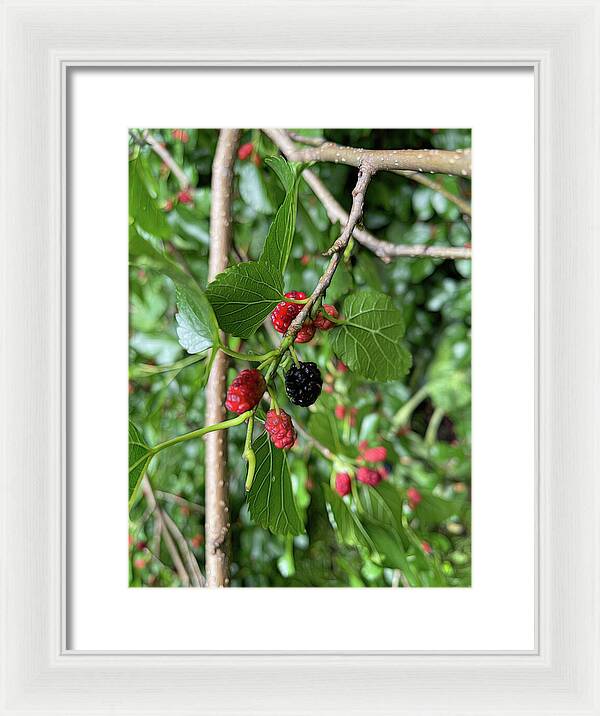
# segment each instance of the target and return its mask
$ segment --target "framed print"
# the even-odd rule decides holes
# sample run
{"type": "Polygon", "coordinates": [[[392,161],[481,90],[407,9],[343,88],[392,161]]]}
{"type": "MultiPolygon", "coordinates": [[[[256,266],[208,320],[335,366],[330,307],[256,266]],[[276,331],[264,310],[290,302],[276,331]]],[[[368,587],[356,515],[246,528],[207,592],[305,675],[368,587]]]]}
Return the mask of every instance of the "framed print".
{"type": "Polygon", "coordinates": [[[2,3],[2,290],[2,599],[0,713],[444,713],[598,714],[598,702],[597,359],[598,355],[596,246],[598,166],[598,3],[397,3],[245,4],[63,3],[2,3]]]}

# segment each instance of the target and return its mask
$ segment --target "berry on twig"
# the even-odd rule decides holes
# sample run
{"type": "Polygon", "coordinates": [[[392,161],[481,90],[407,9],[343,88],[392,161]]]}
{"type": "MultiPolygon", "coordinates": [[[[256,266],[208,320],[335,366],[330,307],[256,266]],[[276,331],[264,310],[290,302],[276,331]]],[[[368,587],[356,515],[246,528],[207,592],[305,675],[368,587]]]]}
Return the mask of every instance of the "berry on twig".
{"type": "Polygon", "coordinates": [[[266,415],[265,424],[265,428],[273,444],[280,449],[289,449],[295,444],[297,436],[290,416],[281,409],[278,414],[276,410],[269,410],[266,415]]]}
{"type": "Polygon", "coordinates": [[[257,369],[246,369],[239,373],[228,388],[226,402],[226,407],[233,412],[240,414],[255,407],[259,402],[266,389],[266,383],[262,374],[257,369]]]}
{"type": "Polygon", "coordinates": [[[414,510],[417,505],[422,501],[422,497],[420,491],[413,487],[409,487],[406,492],[410,508],[414,510]]]}
{"type": "Polygon", "coordinates": [[[375,486],[381,482],[382,478],[380,474],[376,470],[366,467],[359,467],[357,474],[357,479],[361,482],[367,485],[371,486],[375,486]]]}
{"type": "MultiPolygon", "coordinates": [[[[319,312],[314,319],[314,323],[318,329],[325,331],[329,330],[335,326],[335,323],[329,320],[324,316],[322,312],[319,312]]],[[[322,308],[329,315],[337,319],[339,315],[337,310],[333,305],[324,304],[322,308]]]]}
{"type": "Polygon", "coordinates": [[[192,204],[194,200],[193,192],[189,189],[185,189],[180,191],[178,195],[178,199],[180,203],[185,204],[192,204]]]}
{"type": "Polygon", "coordinates": [[[351,491],[351,478],[349,474],[345,472],[341,473],[337,473],[335,477],[335,488],[339,495],[342,497],[349,494],[351,491]]]}
{"type": "MultiPolygon", "coordinates": [[[[292,303],[285,301],[281,301],[271,313],[271,321],[276,331],[282,334],[286,332],[292,322],[302,309],[302,305],[292,303]]],[[[292,291],[285,294],[285,297],[300,300],[306,299],[306,293],[298,291],[292,291]]]]}
{"type": "Polygon", "coordinates": [[[312,405],[320,395],[322,387],[322,378],[318,366],[313,362],[301,362],[296,366],[292,366],[287,373],[285,377],[285,382],[286,392],[291,402],[297,405],[304,407],[312,405]]]}
{"type": "Polygon", "coordinates": [[[251,155],[253,151],[253,143],[249,142],[244,144],[239,147],[238,152],[238,158],[243,161],[247,159],[251,155]]]}
{"type": "Polygon", "coordinates": [[[295,343],[306,343],[310,341],[314,336],[316,331],[316,324],[308,318],[303,324],[297,334],[295,338],[295,343]]]}

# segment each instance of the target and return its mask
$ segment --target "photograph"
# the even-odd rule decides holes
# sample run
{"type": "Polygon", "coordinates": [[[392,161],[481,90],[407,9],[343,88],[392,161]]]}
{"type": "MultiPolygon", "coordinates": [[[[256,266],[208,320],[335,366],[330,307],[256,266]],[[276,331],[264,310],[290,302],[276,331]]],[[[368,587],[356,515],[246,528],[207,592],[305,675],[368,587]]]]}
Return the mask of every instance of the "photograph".
{"type": "Polygon", "coordinates": [[[471,128],[143,128],[128,131],[129,334],[128,339],[129,456],[129,511],[128,558],[128,587],[306,587],[471,588],[471,128]]]}

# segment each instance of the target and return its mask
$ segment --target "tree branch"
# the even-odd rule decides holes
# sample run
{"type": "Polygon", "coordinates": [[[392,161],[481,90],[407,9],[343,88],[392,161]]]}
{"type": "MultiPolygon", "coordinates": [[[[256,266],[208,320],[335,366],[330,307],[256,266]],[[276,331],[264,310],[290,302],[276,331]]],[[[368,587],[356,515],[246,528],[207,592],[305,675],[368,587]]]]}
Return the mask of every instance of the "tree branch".
{"type": "MultiPolygon", "coordinates": [[[[227,449],[227,432],[223,430],[209,434],[206,438],[205,465],[205,546],[207,587],[223,587],[229,585],[228,540],[230,527],[228,502],[227,449]]],[[[226,268],[231,244],[232,228],[231,210],[233,187],[233,170],[240,129],[221,129],[213,162],[211,187],[212,193],[210,224],[210,246],[208,278],[209,282],[226,268]]],[[[226,418],[225,399],[228,356],[219,350],[214,361],[206,389],[206,425],[222,422],[226,418]]]]}
{"type": "Polygon", "coordinates": [[[366,162],[374,171],[410,171],[448,174],[466,177],[471,177],[471,149],[453,151],[434,149],[427,150],[395,149],[375,150],[343,146],[330,142],[325,142],[317,146],[312,146],[301,149],[295,148],[289,158],[293,161],[304,162],[328,162],[339,163],[357,167],[363,166],[366,162]]]}
{"type": "MultiPolygon", "coordinates": [[[[457,206],[462,213],[471,216],[471,208],[469,203],[451,192],[440,183],[429,177],[416,171],[400,170],[392,172],[406,177],[439,193],[457,206]]],[[[326,143],[325,139],[318,137],[311,137],[289,132],[288,136],[297,142],[313,147],[319,147],[326,143]]]]}
{"type": "MultiPolygon", "coordinates": [[[[353,233],[355,240],[360,244],[371,251],[383,261],[388,263],[395,257],[419,257],[428,256],[433,258],[462,259],[471,259],[471,252],[470,248],[454,247],[438,247],[414,245],[401,245],[378,239],[369,232],[361,228],[355,227],[353,233]]],[[[335,198],[313,171],[304,169],[302,176],[325,208],[331,222],[346,224],[349,216],[335,198]]],[[[294,145],[287,133],[283,130],[277,129],[262,129],[287,158],[291,159],[295,151],[294,145]]]]}

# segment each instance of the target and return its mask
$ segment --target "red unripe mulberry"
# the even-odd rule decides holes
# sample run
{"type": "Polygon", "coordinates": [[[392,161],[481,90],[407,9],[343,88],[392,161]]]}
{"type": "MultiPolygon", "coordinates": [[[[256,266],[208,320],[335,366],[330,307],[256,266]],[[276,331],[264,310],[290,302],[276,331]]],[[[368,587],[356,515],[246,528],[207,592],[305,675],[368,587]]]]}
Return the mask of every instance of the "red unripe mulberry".
{"type": "Polygon", "coordinates": [[[344,405],[338,404],[335,408],[335,417],[340,420],[343,420],[345,416],[346,410],[344,405]]]}
{"type": "Polygon", "coordinates": [[[189,134],[185,130],[181,129],[174,129],[171,133],[173,138],[186,144],[189,140],[189,134]]]}
{"type": "Polygon", "coordinates": [[[335,477],[335,488],[338,494],[342,497],[349,494],[351,491],[351,479],[349,474],[345,472],[341,473],[337,473],[335,477]]]}
{"type": "Polygon", "coordinates": [[[360,467],[357,472],[357,479],[361,482],[370,486],[375,486],[381,482],[382,478],[380,474],[377,471],[367,467],[360,467]]]}
{"type": "Polygon", "coordinates": [[[295,339],[295,343],[307,343],[314,337],[316,330],[315,324],[308,318],[303,324],[297,334],[295,339]]]}
{"type": "Polygon", "coordinates": [[[256,406],[259,402],[266,389],[266,383],[264,377],[258,370],[252,369],[247,369],[238,374],[229,387],[227,393],[226,406],[230,411],[240,414],[256,406]]]}
{"type": "MultiPolygon", "coordinates": [[[[335,323],[329,320],[328,320],[320,311],[314,319],[314,322],[317,328],[324,331],[328,331],[335,326],[335,323]]],[[[338,311],[334,306],[325,304],[324,303],[323,308],[326,313],[334,318],[338,318],[338,311]]]]}
{"type": "Polygon", "coordinates": [[[198,549],[204,543],[204,539],[203,535],[198,533],[192,537],[191,542],[192,546],[194,549],[198,549]]]}
{"type": "Polygon", "coordinates": [[[381,445],[376,447],[368,448],[363,450],[362,454],[364,458],[367,462],[384,462],[387,457],[387,449],[381,445]]]}
{"type": "Polygon", "coordinates": [[[422,541],[421,545],[424,552],[429,555],[433,552],[431,545],[426,541],[422,541]]]}
{"type": "Polygon", "coordinates": [[[192,191],[188,189],[185,189],[178,193],[178,199],[180,203],[187,204],[192,204],[194,200],[192,191]]]}
{"type": "Polygon", "coordinates": [[[295,444],[297,436],[290,416],[280,409],[279,415],[275,410],[269,410],[266,415],[265,428],[273,444],[280,449],[289,449],[295,444]]]}
{"type": "MultiPolygon", "coordinates": [[[[275,307],[271,314],[271,320],[275,330],[282,334],[286,332],[294,318],[299,314],[302,309],[302,305],[283,301],[275,307]]],[[[285,298],[290,298],[298,300],[302,300],[306,298],[306,293],[298,291],[292,291],[285,294],[285,298]]]]}
{"type": "Polygon", "coordinates": [[[238,152],[238,158],[243,161],[247,159],[251,155],[253,151],[253,143],[249,142],[244,144],[239,147],[238,152]]]}
{"type": "Polygon", "coordinates": [[[418,489],[410,486],[407,490],[407,495],[409,506],[413,509],[421,502],[422,498],[421,494],[418,489]]]}

